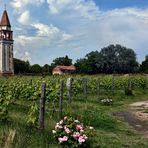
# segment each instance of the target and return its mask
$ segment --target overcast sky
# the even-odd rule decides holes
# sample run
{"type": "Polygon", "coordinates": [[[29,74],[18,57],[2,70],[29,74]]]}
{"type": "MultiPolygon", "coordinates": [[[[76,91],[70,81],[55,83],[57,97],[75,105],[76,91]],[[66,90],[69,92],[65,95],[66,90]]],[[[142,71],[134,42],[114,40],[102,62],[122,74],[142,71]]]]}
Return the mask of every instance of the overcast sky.
{"type": "Polygon", "coordinates": [[[7,3],[7,9],[11,23],[14,34],[14,57],[22,59],[31,61],[31,64],[37,63],[43,65],[46,63],[50,64],[54,58],[67,55],[75,61],[76,59],[84,57],[88,53],[94,50],[99,50],[104,47],[110,44],[120,44],[129,48],[134,49],[137,55],[138,60],[140,63],[148,52],[148,0],[0,0],[0,14],[2,15],[4,8],[4,4],[7,3]]]}

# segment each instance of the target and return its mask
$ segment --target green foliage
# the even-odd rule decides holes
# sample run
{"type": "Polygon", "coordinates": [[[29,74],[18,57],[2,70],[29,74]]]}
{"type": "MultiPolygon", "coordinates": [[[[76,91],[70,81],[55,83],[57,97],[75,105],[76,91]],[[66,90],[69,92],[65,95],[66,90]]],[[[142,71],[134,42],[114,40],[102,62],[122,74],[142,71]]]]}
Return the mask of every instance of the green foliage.
{"type": "Polygon", "coordinates": [[[53,73],[52,72],[52,67],[47,64],[45,64],[42,68],[42,73],[46,75],[53,73]]]}
{"type": "Polygon", "coordinates": [[[42,72],[42,68],[39,64],[36,64],[32,65],[30,69],[32,73],[38,74],[42,72]]]}
{"type": "Polygon", "coordinates": [[[129,96],[133,95],[133,93],[132,89],[126,88],[125,89],[125,95],[129,96]]]}
{"type": "MultiPolygon", "coordinates": [[[[43,81],[46,82],[46,101],[50,103],[54,101],[58,102],[59,97],[60,83],[60,79],[63,79],[65,84],[68,77],[67,76],[63,77],[59,77],[51,76],[52,77],[47,77],[43,78],[39,77],[16,77],[4,78],[0,78],[0,102],[1,120],[3,116],[3,118],[7,118],[9,105],[14,102],[19,100],[32,101],[36,102],[36,101],[40,99],[41,93],[41,85],[43,81]]],[[[98,94],[98,81],[100,81],[100,92],[106,94],[110,93],[112,91],[113,83],[113,79],[114,81],[114,91],[119,90],[123,90],[124,92],[125,88],[129,88],[129,76],[115,76],[109,75],[103,76],[99,76],[95,75],[97,76],[77,76],[73,77],[74,80],[72,84],[72,97],[76,97],[83,94],[83,78],[87,79],[88,85],[87,83],[88,94],[98,94]]],[[[144,89],[143,90],[147,88],[147,77],[146,77],[142,75],[137,75],[133,76],[130,76],[130,80],[132,83],[132,90],[140,89],[144,89]]],[[[35,112],[29,111],[28,115],[29,117],[34,116],[34,119],[29,119],[29,122],[35,123],[37,117],[35,112]]],[[[67,94],[67,90],[66,85],[64,85],[64,100],[68,100],[67,94]]],[[[35,106],[35,108],[31,107],[30,109],[33,110],[37,107],[35,106]]],[[[129,94],[129,89],[127,93],[129,94]]],[[[35,104],[34,104],[30,106],[34,106],[35,104]]]]}
{"type": "Polygon", "coordinates": [[[145,59],[140,66],[140,71],[144,73],[148,73],[148,56],[146,56],[145,59]]]}
{"type": "Polygon", "coordinates": [[[72,59],[70,59],[67,55],[64,57],[59,57],[53,60],[52,64],[51,65],[52,69],[53,68],[58,65],[61,65],[68,66],[72,65],[72,59]]]}
{"type": "Polygon", "coordinates": [[[84,59],[80,59],[76,61],[75,66],[77,67],[77,71],[78,73],[89,74],[94,74],[99,73],[97,65],[98,61],[98,59],[100,56],[99,52],[97,51],[93,52],[90,52],[90,53],[86,55],[84,59]]]}
{"type": "Polygon", "coordinates": [[[88,74],[105,73],[109,74],[114,73],[133,73],[138,71],[138,63],[136,60],[136,55],[134,51],[134,50],[124,47],[120,45],[110,45],[107,47],[102,48],[100,52],[96,51],[95,52],[91,52],[85,56],[85,58],[77,60],[75,64],[75,65],[77,68],[77,72],[82,73],[88,74]]]}
{"type": "Polygon", "coordinates": [[[8,106],[10,102],[8,101],[10,100],[0,99],[0,121],[6,121],[8,118],[8,106]]]}
{"type": "Polygon", "coordinates": [[[38,125],[38,121],[39,111],[38,105],[39,104],[35,103],[34,104],[30,106],[30,109],[27,115],[26,120],[28,125],[33,126],[37,126],[38,125]]]}
{"type": "MultiPolygon", "coordinates": [[[[67,91],[65,85],[64,86],[63,114],[66,114],[71,116],[82,121],[86,125],[92,125],[95,129],[95,137],[93,144],[91,143],[90,147],[137,147],[140,145],[143,147],[147,147],[148,143],[146,139],[142,138],[126,124],[122,123],[119,119],[111,115],[114,112],[127,111],[127,105],[132,102],[143,100],[148,97],[148,94],[146,89],[147,77],[140,75],[123,75],[125,76],[120,75],[116,76],[111,75],[77,76],[73,76],[73,86],[72,90],[73,94],[73,102],[69,105],[66,101],[66,95],[67,91]],[[102,105],[99,103],[99,99],[105,96],[110,96],[110,91],[112,88],[112,81],[114,78],[115,92],[114,96],[111,95],[114,101],[113,105],[107,106],[102,105]],[[82,78],[86,78],[88,82],[88,96],[85,102],[81,94],[83,93],[82,82],[82,78]],[[129,83],[129,78],[132,83],[132,89],[134,92],[134,96],[124,96],[124,89],[129,83]],[[98,97],[97,92],[98,81],[100,81],[101,94],[98,97]]],[[[0,78],[0,109],[5,103],[6,105],[4,111],[6,114],[1,114],[0,120],[1,118],[8,119],[8,114],[10,118],[10,122],[5,122],[0,123],[0,146],[2,148],[1,143],[5,143],[5,140],[9,134],[9,129],[15,129],[17,134],[13,143],[13,147],[17,148],[22,147],[38,147],[42,148],[47,147],[58,147],[53,138],[51,131],[56,123],[57,119],[57,112],[51,113],[52,106],[51,104],[54,99],[58,101],[59,93],[59,82],[62,78],[65,84],[68,77],[66,76],[53,76],[49,77],[20,77],[0,78]],[[43,132],[40,132],[38,129],[26,126],[26,124],[37,127],[38,115],[38,108],[41,90],[41,84],[44,80],[47,86],[46,90],[46,101],[45,128],[43,132]]],[[[59,109],[58,108],[58,103],[56,102],[55,106],[55,110],[59,109]]]]}
{"type": "Polygon", "coordinates": [[[19,59],[15,59],[14,57],[14,70],[15,74],[25,73],[29,73],[30,71],[30,65],[29,61],[23,61],[19,59]]]}
{"type": "Polygon", "coordinates": [[[94,135],[94,129],[93,127],[83,126],[85,125],[80,122],[81,121],[75,120],[71,117],[69,117],[65,116],[64,119],[57,123],[56,123],[54,131],[53,129],[53,134],[57,142],[61,145],[65,147],[70,147],[74,148],[83,147],[90,147],[90,143],[92,144],[91,138],[92,139],[94,135]]]}

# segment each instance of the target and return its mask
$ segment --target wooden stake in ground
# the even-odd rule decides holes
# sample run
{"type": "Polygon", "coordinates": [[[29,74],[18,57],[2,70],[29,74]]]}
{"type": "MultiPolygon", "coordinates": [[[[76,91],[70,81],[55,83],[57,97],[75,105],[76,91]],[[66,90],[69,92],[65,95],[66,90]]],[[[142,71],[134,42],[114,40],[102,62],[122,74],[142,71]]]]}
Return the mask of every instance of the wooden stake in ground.
{"type": "Polygon", "coordinates": [[[97,88],[98,92],[98,96],[100,96],[101,93],[100,88],[100,80],[98,80],[98,90],[97,88]]]}
{"type": "Polygon", "coordinates": [[[6,140],[3,148],[11,148],[13,144],[16,133],[16,131],[14,130],[10,130],[9,134],[6,140]]]}
{"type": "Polygon", "coordinates": [[[111,84],[111,91],[113,95],[114,93],[115,85],[115,81],[113,76],[111,84]]]}
{"type": "Polygon", "coordinates": [[[131,90],[132,90],[132,82],[130,78],[128,81],[128,89],[131,90]]]}
{"type": "Polygon", "coordinates": [[[147,75],[145,75],[144,84],[145,82],[144,86],[144,89],[147,89],[147,75]]]}
{"type": "Polygon", "coordinates": [[[72,84],[73,78],[68,78],[67,81],[66,85],[67,87],[68,94],[67,94],[69,99],[69,103],[71,103],[72,99],[72,84]]]}
{"type": "Polygon", "coordinates": [[[62,117],[62,111],[63,97],[63,93],[64,81],[62,79],[60,82],[60,91],[59,104],[59,119],[63,118],[62,117]]]}
{"type": "Polygon", "coordinates": [[[45,115],[45,104],[46,90],[46,83],[42,83],[41,88],[41,93],[40,104],[39,117],[39,129],[44,129],[44,125],[45,115]]]}
{"type": "Polygon", "coordinates": [[[84,78],[83,81],[83,90],[85,98],[87,99],[87,79],[84,78]]]}

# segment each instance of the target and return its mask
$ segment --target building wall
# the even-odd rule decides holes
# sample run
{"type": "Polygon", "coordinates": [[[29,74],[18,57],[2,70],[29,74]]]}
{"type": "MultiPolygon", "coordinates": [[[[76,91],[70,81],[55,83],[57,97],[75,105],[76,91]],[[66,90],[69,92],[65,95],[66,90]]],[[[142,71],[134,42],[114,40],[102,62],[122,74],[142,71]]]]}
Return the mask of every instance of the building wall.
{"type": "Polygon", "coordinates": [[[0,41],[0,73],[5,74],[5,73],[8,74],[6,73],[14,74],[13,58],[13,42],[11,41],[5,41],[7,42],[0,41]]]}
{"type": "Polygon", "coordinates": [[[60,70],[53,70],[52,74],[55,75],[62,75],[64,73],[60,70]]]}
{"type": "Polygon", "coordinates": [[[2,43],[0,41],[0,72],[2,72],[2,43]]]}

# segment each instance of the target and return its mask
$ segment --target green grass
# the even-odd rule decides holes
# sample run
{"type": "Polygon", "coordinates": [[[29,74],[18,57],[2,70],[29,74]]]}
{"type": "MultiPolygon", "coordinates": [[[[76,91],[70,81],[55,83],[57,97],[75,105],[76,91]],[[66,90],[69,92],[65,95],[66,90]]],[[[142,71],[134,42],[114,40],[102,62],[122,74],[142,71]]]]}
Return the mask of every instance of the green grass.
{"type": "MultiPolygon", "coordinates": [[[[63,111],[63,115],[68,115],[80,120],[82,122],[87,125],[93,126],[95,128],[96,134],[94,137],[94,141],[91,147],[98,148],[98,147],[105,148],[148,148],[148,139],[144,138],[143,136],[139,134],[126,123],[123,123],[119,118],[112,115],[113,112],[121,111],[125,111],[129,110],[128,105],[133,102],[144,100],[148,99],[148,91],[138,90],[140,91],[134,91],[134,96],[125,96],[123,92],[121,91],[117,93],[116,91],[114,95],[108,94],[113,99],[114,103],[112,106],[104,106],[99,103],[101,98],[107,97],[103,95],[99,97],[94,95],[89,95],[87,99],[82,96],[73,97],[73,101],[71,105],[64,101],[63,111]]],[[[58,113],[51,114],[50,109],[51,103],[46,104],[46,111],[47,109],[46,115],[45,130],[41,131],[36,128],[27,126],[26,121],[26,116],[29,108],[28,107],[30,103],[24,100],[19,100],[9,106],[9,113],[10,119],[6,122],[0,123],[0,147],[4,146],[10,130],[16,130],[16,135],[14,140],[12,144],[11,143],[12,148],[54,148],[58,147],[54,140],[51,132],[55,124],[58,120],[58,113]]]]}

